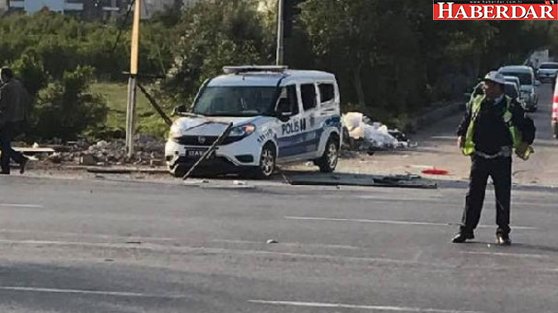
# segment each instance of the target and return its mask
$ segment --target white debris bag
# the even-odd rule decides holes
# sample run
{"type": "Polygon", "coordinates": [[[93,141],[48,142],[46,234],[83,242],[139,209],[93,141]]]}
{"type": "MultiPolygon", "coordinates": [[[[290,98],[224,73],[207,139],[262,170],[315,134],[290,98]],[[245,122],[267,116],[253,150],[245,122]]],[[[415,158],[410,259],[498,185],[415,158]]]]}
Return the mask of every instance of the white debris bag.
{"type": "Polygon", "coordinates": [[[390,135],[389,130],[386,125],[377,122],[371,123],[369,118],[362,113],[358,112],[349,112],[343,116],[343,122],[349,133],[349,136],[354,139],[363,139],[365,143],[373,147],[384,148],[396,148],[401,146],[401,144],[394,136],[390,135]]]}
{"type": "Polygon", "coordinates": [[[364,124],[363,122],[364,114],[357,112],[351,112],[343,115],[343,123],[347,129],[351,138],[355,139],[359,139],[364,138],[364,130],[362,126],[364,124]]]}
{"type": "Polygon", "coordinates": [[[393,148],[398,147],[398,140],[389,134],[388,129],[386,126],[379,123],[374,123],[373,125],[369,125],[365,124],[362,126],[360,126],[364,128],[364,139],[368,142],[373,146],[381,148],[393,148]]]}

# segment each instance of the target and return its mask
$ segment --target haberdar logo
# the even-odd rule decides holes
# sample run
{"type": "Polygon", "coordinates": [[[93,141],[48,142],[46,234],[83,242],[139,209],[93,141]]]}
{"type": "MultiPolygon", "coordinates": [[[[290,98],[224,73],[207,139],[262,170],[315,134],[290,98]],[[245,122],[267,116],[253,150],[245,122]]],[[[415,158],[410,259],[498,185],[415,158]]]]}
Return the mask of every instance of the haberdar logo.
{"type": "Polygon", "coordinates": [[[436,20],[558,20],[558,0],[452,0],[433,0],[433,19],[436,20]]]}

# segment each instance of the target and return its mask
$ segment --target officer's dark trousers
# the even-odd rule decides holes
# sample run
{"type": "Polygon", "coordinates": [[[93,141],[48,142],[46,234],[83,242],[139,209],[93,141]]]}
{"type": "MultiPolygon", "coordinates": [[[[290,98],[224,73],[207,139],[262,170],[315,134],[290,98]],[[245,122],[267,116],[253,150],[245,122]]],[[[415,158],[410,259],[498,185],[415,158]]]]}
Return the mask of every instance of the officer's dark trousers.
{"type": "Polygon", "coordinates": [[[506,235],[510,233],[510,210],[511,188],[511,175],[512,161],[511,157],[501,157],[493,159],[486,159],[476,155],[472,157],[472,164],[470,176],[469,191],[466,196],[466,202],[462,220],[461,233],[472,233],[478,225],[480,218],[484,200],[488,177],[492,177],[494,184],[496,200],[496,223],[498,227],[497,233],[506,235]]]}
{"type": "Polygon", "coordinates": [[[0,130],[0,146],[1,154],[0,158],[1,172],[3,174],[10,174],[10,159],[12,159],[16,162],[20,164],[25,161],[25,157],[20,153],[12,149],[11,142],[15,136],[19,135],[19,130],[20,128],[19,123],[12,123],[8,122],[0,130]]]}

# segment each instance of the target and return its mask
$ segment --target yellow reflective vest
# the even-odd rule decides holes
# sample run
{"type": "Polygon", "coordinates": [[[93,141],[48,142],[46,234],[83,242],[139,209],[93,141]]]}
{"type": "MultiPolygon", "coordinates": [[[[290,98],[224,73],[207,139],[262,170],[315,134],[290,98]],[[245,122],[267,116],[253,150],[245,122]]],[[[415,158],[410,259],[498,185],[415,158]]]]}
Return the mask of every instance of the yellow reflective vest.
{"type": "MultiPolygon", "coordinates": [[[[519,130],[513,123],[513,115],[511,111],[512,99],[505,95],[506,107],[502,117],[508,128],[512,137],[514,150],[517,156],[526,161],[534,151],[530,145],[524,149],[521,149],[522,144],[522,138],[519,130]]],[[[463,155],[470,156],[475,153],[475,144],[473,139],[475,128],[475,122],[480,112],[482,102],[485,98],[484,94],[474,98],[470,104],[471,115],[471,119],[466,133],[464,145],[462,149],[463,155]]]]}

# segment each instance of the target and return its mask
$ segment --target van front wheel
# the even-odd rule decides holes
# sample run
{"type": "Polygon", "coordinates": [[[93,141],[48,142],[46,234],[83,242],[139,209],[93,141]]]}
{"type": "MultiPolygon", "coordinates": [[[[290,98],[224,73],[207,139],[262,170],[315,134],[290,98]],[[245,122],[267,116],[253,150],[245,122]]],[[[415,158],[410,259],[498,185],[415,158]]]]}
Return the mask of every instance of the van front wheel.
{"type": "Polygon", "coordinates": [[[320,172],[326,173],[330,173],[334,171],[337,165],[339,156],[339,141],[336,136],[331,136],[328,140],[323,154],[320,158],[315,160],[314,163],[320,168],[320,172]]]}
{"type": "Polygon", "coordinates": [[[273,175],[276,167],[276,157],[277,155],[274,144],[268,143],[262,148],[259,165],[251,171],[250,176],[254,178],[264,179],[268,178],[273,175]]]}

